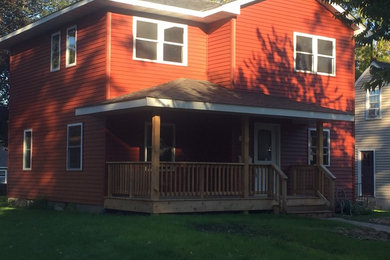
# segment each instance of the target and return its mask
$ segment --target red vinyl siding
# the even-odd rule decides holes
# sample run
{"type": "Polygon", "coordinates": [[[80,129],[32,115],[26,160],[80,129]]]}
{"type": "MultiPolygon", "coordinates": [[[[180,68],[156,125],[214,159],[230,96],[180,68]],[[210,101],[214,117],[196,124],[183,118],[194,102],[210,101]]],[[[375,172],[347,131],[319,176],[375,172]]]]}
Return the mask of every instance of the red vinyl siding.
{"type": "MultiPolygon", "coordinates": [[[[188,65],[186,66],[165,64],[145,61],[133,60],[133,37],[132,33],[133,23],[133,15],[114,13],[112,14],[111,35],[111,64],[110,69],[111,73],[110,78],[110,98],[112,98],[135,91],[155,86],[177,78],[207,79],[206,73],[207,41],[207,35],[200,27],[193,25],[188,25],[188,65]]],[[[155,19],[157,17],[149,17],[155,19]]]]}
{"type": "Polygon", "coordinates": [[[12,51],[11,76],[11,86],[9,149],[10,153],[8,196],[19,198],[34,198],[39,197],[57,201],[62,201],[91,204],[102,204],[104,191],[104,163],[105,159],[104,121],[91,117],[75,117],[75,108],[87,104],[99,102],[105,100],[105,24],[106,18],[104,14],[97,14],[60,27],[58,29],[37,37],[28,42],[15,47],[12,51]],[[67,124],[83,122],[83,171],[66,171],[66,146],[67,124]],[[77,24],[77,66],[65,68],[65,56],[66,28],[77,24]],[[61,30],[61,66],[59,71],[50,72],[50,41],[51,33],[61,30]],[[33,135],[32,171],[22,171],[22,164],[23,130],[32,127],[33,135]]]}
{"type": "Polygon", "coordinates": [[[264,1],[242,8],[241,13],[237,18],[236,39],[237,43],[236,57],[237,61],[236,82],[237,88],[259,91],[269,95],[285,96],[298,101],[306,101],[330,108],[353,112],[354,108],[353,102],[354,98],[354,44],[352,40],[353,32],[350,28],[337,19],[319,3],[314,0],[292,0],[287,2],[283,0],[273,0],[271,1],[264,1]],[[336,39],[336,76],[323,76],[299,72],[294,72],[294,41],[293,36],[294,32],[304,33],[336,39]]]}
{"type": "Polygon", "coordinates": [[[219,21],[209,25],[208,30],[209,33],[208,38],[208,75],[209,81],[222,85],[226,87],[230,87],[232,82],[231,83],[232,57],[233,53],[234,53],[232,44],[233,32],[233,19],[219,21]]]}

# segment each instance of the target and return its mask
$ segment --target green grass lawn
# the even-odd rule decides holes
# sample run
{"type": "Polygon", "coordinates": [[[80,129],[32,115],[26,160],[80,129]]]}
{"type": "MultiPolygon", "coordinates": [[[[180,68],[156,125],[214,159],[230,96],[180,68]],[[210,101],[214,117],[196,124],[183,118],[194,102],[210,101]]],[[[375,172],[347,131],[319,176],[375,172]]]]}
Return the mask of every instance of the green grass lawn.
{"type": "Polygon", "coordinates": [[[0,259],[387,259],[390,251],[390,241],[361,240],[347,237],[338,232],[340,228],[357,228],[349,225],[332,221],[260,213],[248,214],[191,214],[154,216],[135,214],[120,215],[116,214],[92,215],[74,212],[57,212],[49,210],[10,208],[3,203],[0,207],[0,259]]]}

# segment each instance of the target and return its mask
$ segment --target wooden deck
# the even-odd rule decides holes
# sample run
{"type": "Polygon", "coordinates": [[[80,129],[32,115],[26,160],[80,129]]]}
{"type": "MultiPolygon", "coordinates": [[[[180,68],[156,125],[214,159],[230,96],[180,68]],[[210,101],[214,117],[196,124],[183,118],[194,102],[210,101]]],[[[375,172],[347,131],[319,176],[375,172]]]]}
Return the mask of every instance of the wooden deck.
{"type": "Polygon", "coordinates": [[[271,210],[275,207],[283,207],[284,203],[283,199],[286,198],[287,177],[276,165],[252,165],[248,166],[249,173],[247,182],[244,172],[245,165],[238,163],[210,163],[178,162],[160,163],[159,171],[158,188],[153,191],[156,197],[152,198],[151,163],[145,162],[107,162],[108,172],[108,195],[105,201],[105,207],[111,209],[153,213],[190,212],[221,211],[271,210]]]}

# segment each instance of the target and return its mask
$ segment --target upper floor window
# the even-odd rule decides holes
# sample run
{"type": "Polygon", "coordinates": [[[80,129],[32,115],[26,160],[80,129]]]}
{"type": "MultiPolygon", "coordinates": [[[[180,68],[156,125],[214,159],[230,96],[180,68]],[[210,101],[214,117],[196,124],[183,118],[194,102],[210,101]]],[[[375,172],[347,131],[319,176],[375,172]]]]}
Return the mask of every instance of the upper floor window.
{"type": "MultiPolygon", "coordinates": [[[[309,131],[309,138],[308,142],[309,152],[308,150],[309,158],[309,165],[315,165],[317,162],[317,132],[315,128],[310,128],[309,131]]],[[[330,166],[330,130],[328,129],[324,129],[323,132],[323,165],[328,166],[330,166]]]]}
{"type": "Polygon", "coordinates": [[[295,71],[314,73],[324,75],[328,75],[335,76],[335,39],[305,34],[299,33],[294,33],[294,55],[295,71]]]}
{"type": "Polygon", "coordinates": [[[76,38],[77,30],[76,26],[72,26],[72,27],[67,28],[66,48],[66,67],[72,66],[76,65],[76,49],[77,51],[76,38]]]}
{"type": "Polygon", "coordinates": [[[60,69],[60,48],[61,36],[60,32],[56,32],[51,35],[51,71],[56,71],[60,69]]]}
{"type": "Polygon", "coordinates": [[[367,91],[366,100],[366,119],[380,119],[381,117],[381,90],[377,88],[375,90],[371,91],[367,91]]]}
{"type": "Polygon", "coordinates": [[[32,168],[32,129],[28,129],[24,131],[23,148],[23,170],[31,170],[32,168]]]}
{"type": "Polygon", "coordinates": [[[135,36],[134,41],[133,58],[137,60],[142,60],[173,64],[186,65],[187,61],[187,25],[179,24],[156,20],[134,17],[134,22],[133,31],[135,36]]]}
{"type": "Polygon", "coordinates": [[[82,146],[83,142],[82,129],[82,123],[78,123],[74,124],[69,124],[67,127],[67,161],[66,159],[67,165],[67,170],[82,170],[82,146]]]}

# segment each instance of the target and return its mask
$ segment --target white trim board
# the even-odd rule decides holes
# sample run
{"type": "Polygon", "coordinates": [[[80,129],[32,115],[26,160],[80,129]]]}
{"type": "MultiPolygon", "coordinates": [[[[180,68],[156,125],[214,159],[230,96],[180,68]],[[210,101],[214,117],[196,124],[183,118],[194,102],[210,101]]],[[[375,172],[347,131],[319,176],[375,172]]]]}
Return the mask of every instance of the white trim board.
{"type": "Polygon", "coordinates": [[[295,118],[320,119],[325,120],[347,121],[354,122],[354,115],[332,113],[308,111],[297,110],[289,109],[271,108],[237,105],[219,104],[207,102],[191,101],[186,101],[158,98],[146,97],[140,99],[107,104],[78,108],[76,108],[75,113],[76,116],[101,113],[142,107],[161,108],[183,109],[190,110],[205,111],[224,112],[233,113],[254,115],[275,116],[295,118]]]}

